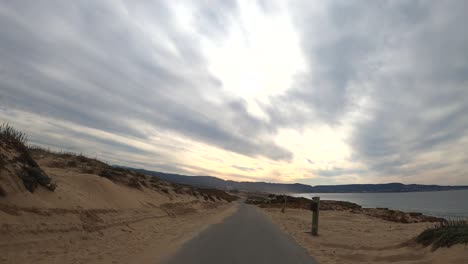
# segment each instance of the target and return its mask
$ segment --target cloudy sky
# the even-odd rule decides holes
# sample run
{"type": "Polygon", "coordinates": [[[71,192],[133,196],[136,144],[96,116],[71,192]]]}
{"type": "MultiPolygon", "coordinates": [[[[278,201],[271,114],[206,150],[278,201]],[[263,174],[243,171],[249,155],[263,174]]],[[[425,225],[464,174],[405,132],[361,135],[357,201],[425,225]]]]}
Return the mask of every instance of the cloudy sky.
{"type": "Polygon", "coordinates": [[[130,1],[106,0],[94,1],[17,1],[0,2],[0,120],[27,132],[32,144],[81,153],[115,164],[193,175],[212,175],[227,179],[250,181],[298,182],[315,185],[320,184],[399,182],[410,183],[468,184],[468,17],[468,1],[362,1],[130,1]]]}

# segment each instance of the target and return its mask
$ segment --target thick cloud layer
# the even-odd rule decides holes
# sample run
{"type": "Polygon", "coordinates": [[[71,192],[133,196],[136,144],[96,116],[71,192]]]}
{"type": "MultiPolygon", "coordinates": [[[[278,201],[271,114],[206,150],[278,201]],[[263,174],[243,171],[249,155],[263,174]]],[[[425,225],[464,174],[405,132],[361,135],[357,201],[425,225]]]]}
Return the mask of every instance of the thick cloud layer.
{"type": "MultiPolygon", "coordinates": [[[[8,107],[41,114],[114,133],[144,138],[148,135],[137,126],[138,122],[146,123],[158,129],[171,131],[231,151],[251,156],[263,156],[277,160],[289,160],[293,156],[290,152],[274,144],[270,138],[276,131],[271,125],[253,117],[247,113],[245,104],[241,99],[230,97],[222,92],[220,82],[209,73],[201,51],[200,39],[178,27],[170,7],[161,1],[142,3],[107,1],[78,1],[71,3],[56,2],[56,4],[24,1],[12,1],[1,5],[1,21],[0,55],[2,59],[2,100],[8,107]]],[[[223,5],[212,11],[199,7],[203,19],[198,27],[201,32],[218,34],[215,25],[230,22],[222,20],[225,16],[216,16],[215,11],[225,14],[235,10],[235,6],[223,5]]]]}
{"type": "Polygon", "coordinates": [[[468,34],[465,29],[468,4],[464,1],[299,1],[286,3],[267,1],[250,2],[240,1],[201,2],[167,1],[75,1],[71,2],[10,1],[0,4],[0,117],[32,131],[32,140],[39,144],[80,150],[80,145],[92,147],[111,161],[147,166],[151,164],[162,170],[218,174],[223,168],[206,168],[201,163],[195,168],[181,160],[177,153],[191,152],[185,144],[201,144],[207,148],[225,151],[232,160],[227,161],[199,149],[200,155],[243,173],[234,177],[256,178],[254,173],[263,173],[264,178],[275,179],[275,175],[301,173],[286,180],[300,179],[313,184],[315,180],[332,183],[362,180],[377,182],[393,180],[443,183],[443,176],[452,184],[468,184],[468,177],[463,173],[468,165],[468,61],[468,34]],[[241,22],[250,5],[256,5],[264,16],[287,13],[300,40],[300,50],[306,64],[306,70],[296,74],[292,85],[268,97],[259,98],[257,106],[262,115],[252,114],[250,102],[226,88],[226,84],[211,71],[205,44],[220,45],[236,26],[247,32],[249,27],[241,22]],[[303,132],[322,126],[348,131],[345,141],[352,155],[338,165],[319,167],[320,162],[301,155],[303,146],[279,144],[281,131],[293,130],[303,132]],[[239,158],[228,153],[234,153],[260,160],[237,165],[239,158]],[[39,122],[32,122],[38,115],[42,116],[39,122]],[[62,139],[74,137],[73,143],[62,139]],[[277,166],[270,170],[266,166],[277,166]]]}
{"type": "MultiPolygon", "coordinates": [[[[280,124],[300,128],[317,123],[317,119],[334,126],[347,121],[357,111],[360,117],[352,121],[353,131],[348,140],[353,153],[352,161],[362,163],[368,172],[358,169],[359,174],[377,176],[396,176],[403,177],[440,171],[439,178],[446,172],[453,182],[466,184],[466,177],[463,172],[466,168],[467,152],[461,149],[466,148],[468,101],[468,62],[463,54],[468,53],[468,37],[463,28],[467,21],[468,4],[463,1],[450,1],[442,3],[438,1],[393,1],[389,2],[337,1],[331,2],[319,10],[300,6],[295,10],[297,25],[302,32],[304,53],[308,58],[310,70],[298,78],[297,83],[288,93],[274,100],[291,103],[284,109],[271,108],[270,112],[280,124]]],[[[315,174],[331,176],[353,174],[354,169],[348,170],[331,168],[327,170],[318,170],[315,174]]]]}

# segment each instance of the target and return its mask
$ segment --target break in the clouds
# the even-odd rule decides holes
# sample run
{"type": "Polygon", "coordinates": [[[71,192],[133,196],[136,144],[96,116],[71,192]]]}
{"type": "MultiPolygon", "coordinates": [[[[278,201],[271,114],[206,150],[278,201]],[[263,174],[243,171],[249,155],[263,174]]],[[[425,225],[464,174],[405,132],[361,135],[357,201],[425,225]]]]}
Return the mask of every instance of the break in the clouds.
{"type": "Polygon", "coordinates": [[[109,162],[172,172],[210,175],[241,180],[299,181],[311,184],[396,181],[425,183],[468,184],[468,176],[464,174],[468,166],[468,34],[465,29],[468,4],[464,1],[250,1],[46,1],[8,1],[0,3],[0,118],[29,133],[31,143],[95,155],[109,162]]]}

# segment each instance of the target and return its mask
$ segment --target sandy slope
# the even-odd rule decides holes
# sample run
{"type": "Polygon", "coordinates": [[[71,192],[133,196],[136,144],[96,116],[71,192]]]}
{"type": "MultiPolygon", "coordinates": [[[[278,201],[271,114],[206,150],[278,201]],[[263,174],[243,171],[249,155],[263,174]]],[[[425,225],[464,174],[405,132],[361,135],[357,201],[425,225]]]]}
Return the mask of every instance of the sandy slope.
{"type": "Polygon", "coordinates": [[[287,209],[286,213],[281,213],[279,209],[261,209],[276,223],[291,236],[322,264],[335,263],[339,264],[354,263],[403,263],[407,264],[414,263],[437,263],[444,264],[448,263],[461,264],[468,264],[468,247],[460,245],[448,249],[443,248],[433,252],[428,248],[423,248],[409,241],[423,231],[430,224],[424,223],[405,224],[390,222],[360,214],[356,214],[345,211],[321,211],[320,220],[319,237],[310,236],[311,212],[303,209],[287,209]]]}
{"type": "Polygon", "coordinates": [[[40,166],[59,186],[53,193],[40,186],[33,193],[27,192],[17,175],[21,168],[21,160],[14,149],[1,145],[0,152],[2,160],[0,183],[6,191],[6,196],[0,198],[0,263],[156,263],[175,251],[181,244],[211,224],[219,222],[236,210],[236,205],[193,188],[173,184],[129,172],[118,171],[98,161],[71,155],[61,155],[44,152],[33,153],[34,159],[40,166]]]}
{"type": "Polygon", "coordinates": [[[162,210],[156,208],[115,210],[107,209],[64,211],[52,210],[28,211],[18,210],[19,216],[12,215],[16,212],[0,212],[0,218],[3,224],[0,241],[0,263],[156,263],[175,251],[184,242],[192,237],[209,225],[220,221],[234,211],[236,205],[230,204],[211,205],[206,209],[203,204],[193,204],[190,208],[197,210],[174,216],[170,216],[162,210]]]}

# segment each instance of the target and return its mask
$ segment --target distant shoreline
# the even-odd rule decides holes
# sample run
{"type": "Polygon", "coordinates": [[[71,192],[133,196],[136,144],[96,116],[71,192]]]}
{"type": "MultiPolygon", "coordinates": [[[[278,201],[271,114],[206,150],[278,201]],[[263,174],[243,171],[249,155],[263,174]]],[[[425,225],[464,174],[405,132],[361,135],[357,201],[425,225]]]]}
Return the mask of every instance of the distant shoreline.
{"type": "Polygon", "coordinates": [[[440,192],[444,192],[463,191],[467,191],[468,189],[468,188],[464,189],[460,189],[442,190],[433,190],[413,191],[390,191],[386,192],[386,191],[366,192],[317,192],[309,192],[297,193],[291,192],[293,193],[286,193],[289,194],[385,194],[412,193],[425,193],[440,192]]]}
{"type": "Polygon", "coordinates": [[[405,192],[357,193],[296,193],[288,195],[296,197],[303,197],[309,199],[314,196],[319,196],[323,200],[345,201],[355,203],[367,208],[388,208],[396,210],[400,210],[406,212],[419,212],[428,215],[446,218],[468,218],[468,206],[462,202],[468,199],[468,190],[452,190],[448,191],[405,192]]]}

